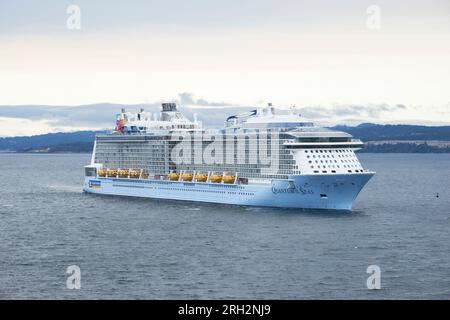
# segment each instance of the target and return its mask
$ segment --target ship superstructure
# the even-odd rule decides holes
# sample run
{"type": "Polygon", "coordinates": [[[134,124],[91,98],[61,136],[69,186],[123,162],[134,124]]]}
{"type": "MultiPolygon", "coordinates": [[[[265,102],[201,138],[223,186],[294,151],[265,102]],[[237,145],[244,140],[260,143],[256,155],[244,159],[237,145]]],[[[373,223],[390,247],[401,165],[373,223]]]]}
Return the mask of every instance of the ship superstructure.
{"type": "Polygon", "coordinates": [[[272,105],[228,117],[223,128],[214,130],[202,128],[202,124],[196,119],[191,121],[183,116],[174,103],[164,103],[160,114],[150,114],[141,109],[137,114],[124,111],[117,115],[116,129],[108,134],[97,135],[90,165],[86,166],[85,191],[91,193],[222,203],[231,204],[282,207],[350,210],[357,195],[374,173],[364,169],[354,153],[364,144],[346,133],[319,127],[302,117],[293,109],[287,113],[278,113],[272,105]]]}

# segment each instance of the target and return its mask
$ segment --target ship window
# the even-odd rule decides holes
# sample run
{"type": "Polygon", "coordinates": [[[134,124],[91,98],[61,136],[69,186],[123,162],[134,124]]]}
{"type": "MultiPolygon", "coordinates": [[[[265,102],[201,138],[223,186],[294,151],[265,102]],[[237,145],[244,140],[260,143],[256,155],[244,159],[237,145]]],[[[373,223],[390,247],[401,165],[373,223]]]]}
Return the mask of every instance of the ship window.
{"type": "Polygon", "coordinates": [[[96,176],[96,168],[85,168],[85,176],[88,177],[92,177],[96,176]]]}

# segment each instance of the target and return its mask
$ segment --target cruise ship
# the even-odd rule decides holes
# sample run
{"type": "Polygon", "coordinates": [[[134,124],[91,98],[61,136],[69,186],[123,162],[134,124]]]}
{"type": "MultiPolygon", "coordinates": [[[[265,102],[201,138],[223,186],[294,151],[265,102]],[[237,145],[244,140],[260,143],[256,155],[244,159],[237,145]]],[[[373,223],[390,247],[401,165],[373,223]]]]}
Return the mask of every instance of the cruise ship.
{"type": "Polygon", "coordinates": [[[312,209],[351,210],[353,202],[374,173],[364,168],[354,152],[363,147],[363,143],[349,134],[318,126],[302,117],[294,108],[282,111],[270,104],[266,107],[230,116],[224,120],[224,126],[219,129],[205,129],[195,115],[193,120],[186,118],[178,109],[176,103],[163,103],[161,112],[153,114],[142,109],[134,113],[122,109],[117,116],[115,129],[108,133],[96,135],[91,161],[85,168],[84,189],[86,193],[214,203],[248,206],[257,206],[312,209]]]}

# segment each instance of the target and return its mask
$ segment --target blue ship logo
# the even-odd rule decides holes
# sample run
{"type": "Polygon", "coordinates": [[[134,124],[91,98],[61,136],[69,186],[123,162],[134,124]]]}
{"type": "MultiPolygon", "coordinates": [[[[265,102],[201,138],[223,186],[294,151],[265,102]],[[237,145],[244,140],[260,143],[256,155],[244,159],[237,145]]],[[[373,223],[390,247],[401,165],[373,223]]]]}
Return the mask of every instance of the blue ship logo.
{"type": "Polygon", "coordinates": [[[89,187],[92,188],[101,188],[101,181],[99,180],[89,180],[89,187]]]}

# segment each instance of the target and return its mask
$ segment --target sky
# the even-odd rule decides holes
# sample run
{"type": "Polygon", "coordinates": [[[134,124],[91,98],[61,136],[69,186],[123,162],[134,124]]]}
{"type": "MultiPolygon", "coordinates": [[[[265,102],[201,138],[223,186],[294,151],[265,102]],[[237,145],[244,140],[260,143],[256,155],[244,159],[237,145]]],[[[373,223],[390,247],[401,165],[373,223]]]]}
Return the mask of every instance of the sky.
{"type": "Polygon", "coordinates": [[[74,0],[70,1],[42,0],[0,0],[0,136],[24,135],[89,128],[96,128],[96,124],[83,120],[70,121],[70,112],[82,112],[95,118],[101,103],[135,105],[139,104],[154,105],[162,101],[177,101],[189,106],[209,106],[198,111],[207,113],[211,106],[250,107],[272,102],[281,108],[295,105],[306,114],[328,123],[359,123],[363,122],[396,123],[450,124],[450,0],[373,1],[355,0],[332,1],[316,0],[230,0],[224,1],[202,0],[126,1],[74,0]],[[19,106],[34,106],[30,115],[29,109],[19,106]],[[79,16],[70,8],[79,8],[79,16]]]}

